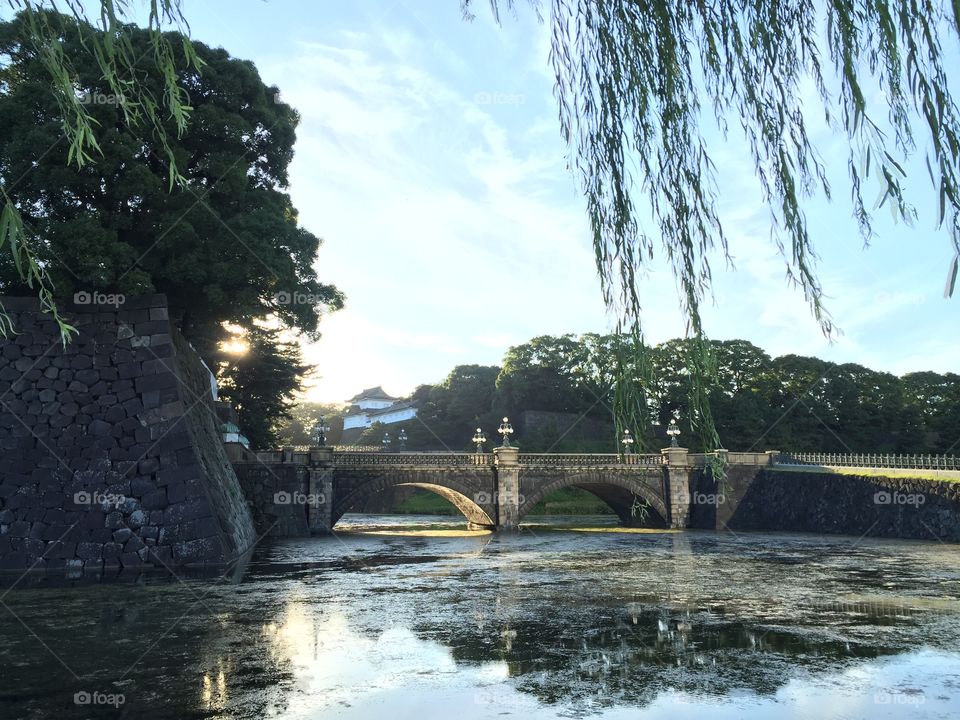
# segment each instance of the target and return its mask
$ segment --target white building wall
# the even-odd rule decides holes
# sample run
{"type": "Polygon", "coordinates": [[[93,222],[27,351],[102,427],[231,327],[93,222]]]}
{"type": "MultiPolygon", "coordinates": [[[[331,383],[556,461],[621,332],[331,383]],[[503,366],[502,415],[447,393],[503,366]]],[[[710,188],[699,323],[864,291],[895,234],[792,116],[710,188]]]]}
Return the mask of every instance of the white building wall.
{"type": "Polygon", "coordinates": [[[344,430],[359,427],[369,427],[371,424],[369,419],[366,413],[356,413],[358,414],[348,415],[344,417],[344,430]]]}
{"type": "Polygon", "coordinates": [[[371,417],[366,413],[358,413],[345,416],[344,421],[344,430],[355,428],[364,428],[372,426],[376,422],[387,424],[392,424],[415,418],[417,413],[417,409],[413,407],[407,407],[391,412],[381,414],[371,417]]]}
{"type": "Polygon", "coordinates": [[[417,408],[408,407],[392,412],[378,415],[372,418],[372,422],[379,422],[385,424],[391,424],[411,419],[416,417],[417,408]]]}

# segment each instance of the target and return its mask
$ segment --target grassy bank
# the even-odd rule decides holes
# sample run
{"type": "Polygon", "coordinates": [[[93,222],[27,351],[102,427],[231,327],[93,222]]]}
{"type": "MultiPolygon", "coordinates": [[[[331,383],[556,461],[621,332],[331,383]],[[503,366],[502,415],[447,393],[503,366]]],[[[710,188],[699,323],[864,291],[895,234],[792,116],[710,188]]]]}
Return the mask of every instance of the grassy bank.
{"type": "Polygon", "coordinates": [[[770,469],[777,472],[788,472],[830,474],[854,476],[914,479],[942,482],[960,483],[960,471],[917,469],[883,468],[873,468],[826,466],[792,466],[774,465],[770,469]]]}

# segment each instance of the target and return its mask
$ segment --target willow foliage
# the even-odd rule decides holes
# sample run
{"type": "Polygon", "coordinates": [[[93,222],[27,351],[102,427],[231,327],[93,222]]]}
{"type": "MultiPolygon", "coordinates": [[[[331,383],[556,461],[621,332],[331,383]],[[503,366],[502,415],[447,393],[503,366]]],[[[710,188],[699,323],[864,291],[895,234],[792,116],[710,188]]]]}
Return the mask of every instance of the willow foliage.
{"type": "MultiPolygon", "coordinates": [[[[60,40],[65,33],[64,16],[59,12],[64,5],[79,29],[93,28],[84,32],[83,45],[96,61],[113,102],[120,108],[126,124],[152,136],[164,151],[169,165],[170,186],[181,179],[161,121],[166,117],[173,117],[179,133],[185,130],[191,108],[185,91],[178,84],[173,49],[163,29],[175,28],[183,31],[187,25],[181,10],[181,0],[149,0],[150,59],[165,77],[162,96],[153,95],[137,78],[134,69],[144,56],[135,52],[129,36],[128,17],[143,6],[125,0],[100,0],[98,18],[88,17],[86,7],[91,4],[77,0],[55,1],[7,0],[7,4],[25,18],[30,29],[30,40],[49,74],[51,90],[56,98],[62,114],[64,137],[69,144],[68,162],[81,166],[95,161],[100,151],[96,138],[96,121],[88,111],[89,88],[80,87],[76,80],[78,74],[62,51],[60,40]]],[[[59,313],[55,302],[53,285],[31,247],[31,235],[10,195],[19,178],[0,177],[0,251],[8,247],[18,272],[30,287],[36,288],[43,310],[51,314],[58,323],[64,344],[74,330],[59,313]]],[[[183,50],[189,64],[199,69],[201,63],[188,40],[183,40],[183,50]]],[[[16,332],[0,306],[0,337],[16,332]]]]}
{"type": "MultiPolygon", "coordinates": [[[[925,163],[939,201],[938,222],[960,257],[960,122],[948,79],[943,43],[960,37],[960,0],[569,0],[552,0],[549,9],[552,66],[562,135],[570,147],[586,199],[604,300],[619,319],[619,331],[642,340],[641,304],[637,289],[638,278],[660,247],[670,261],[679,285],[682,308],[695,349],[688,359],[694,425],[707,446],[720,447],[706,399],[712,364],[699,309],[712,284],[708,255],[719,248],[729,262],[728,246],[718,211],[714,167],[702,128],[705,116],[715,118],[725,137],[733,118],[746,141],[771,217],[771,239],[783,255],[789,281],[801,287],[815,319],[828,337],[835,332],[817,273],[815,250],[802,205],[806,197],[832,194],[824,166],[807,130],[811,111],[820,111],[831,128],[847,137],[851,207],[865,241],[872,237],[871,214],[884,205],[909,222],[917,215],[905,194],[905,160],[915,152],[918,135],[928,147],[925,163]],[[869,99],[879,87],[886,102],[886,119],[871,116],[869,99]],[[820,108],[804,107],[803,87],[812,82],[820,101],[820,108]],[[640,227],[639,214],[649,206],[658,229],[651,233],[640,227]],[[864,201],[868,180],[880,186],[876,204],[864,201]]],[[[617,395],[619,421],[631,426],[646,405],[643,373],[623,379],[617,395]]],[[[496,19],[502,9],[514,10],[515,0],[490,0],[496,19]]],[[[957,264],[953,260],[946,295],[952,294],[957,264]]],[[[462,0],[464,15],[470,18],[475,1],[462,0]]],[[[541,5],[531,0],[539,16],[541,5]]]]}

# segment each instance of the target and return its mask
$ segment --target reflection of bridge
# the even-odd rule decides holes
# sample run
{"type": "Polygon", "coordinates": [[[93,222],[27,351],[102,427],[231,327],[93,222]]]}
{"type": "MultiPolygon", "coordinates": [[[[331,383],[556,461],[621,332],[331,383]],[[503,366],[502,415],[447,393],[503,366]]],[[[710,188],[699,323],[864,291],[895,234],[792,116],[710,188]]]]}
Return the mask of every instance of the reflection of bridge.
{"type": "MultiPolygon", "coordinates": [[[[343,452],[317,447],[298,452],[293,449],[258,454],[256,461],[239,462],[234,466],[261,525],[278,524],[280,534],[291,535],[329,531],[345,513],[359,510],[371,496],[397,486],[416,487],[431,491],[450,501],[465,517],[471,527],[516,528],[529,511],[552,493],[566,487],[582,488],[601,499],[617,514],[622,525],[687,528],[691,507],[692,476],[706,465],[709,455],[689,454],[685,448],[665,448],[661,454],[643,455],[585,454],[520,454],[516,448],[496,448],[493,453],[343,452]]],[[[754,471],[772,462],[772,453],[727,453],[723,451],[729,466],[746,466],[754,471]]]]}

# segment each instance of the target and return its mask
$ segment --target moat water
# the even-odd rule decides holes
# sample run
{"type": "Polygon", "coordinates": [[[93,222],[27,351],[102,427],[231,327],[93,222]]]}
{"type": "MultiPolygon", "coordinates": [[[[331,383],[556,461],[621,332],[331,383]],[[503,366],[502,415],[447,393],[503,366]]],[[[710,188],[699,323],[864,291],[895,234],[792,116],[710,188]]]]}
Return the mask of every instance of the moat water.
{"type": "Polygon", "coordinates": [[[119,718],[458,718],[671,718],[960,718],[960,548],[939,543],[778,534],[624,531],[610,526],[608,518],[569,518],[530,525],[518,535],[467,532],[454,518],[347,516],[334,537],[280,541],[258,547],[249,562],[226,577],[179,574],[74,579],[7,576],[0,580],[0,718],[114,717],[119,718]]]}

